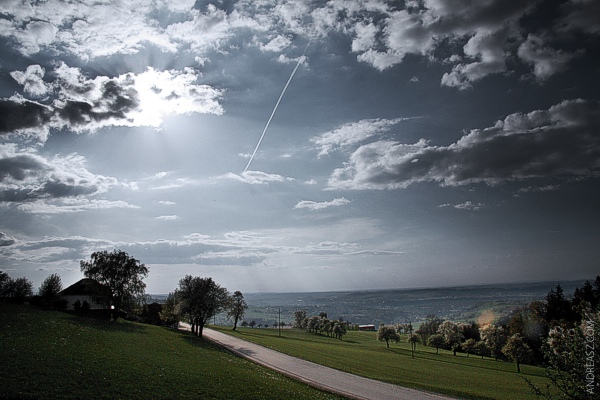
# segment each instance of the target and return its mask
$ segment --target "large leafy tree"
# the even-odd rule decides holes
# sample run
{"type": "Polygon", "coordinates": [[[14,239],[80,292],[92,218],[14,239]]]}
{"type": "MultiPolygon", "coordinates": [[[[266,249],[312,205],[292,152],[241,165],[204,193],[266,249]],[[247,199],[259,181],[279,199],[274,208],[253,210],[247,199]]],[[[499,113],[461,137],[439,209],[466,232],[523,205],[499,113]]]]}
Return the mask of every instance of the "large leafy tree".
{"type": "Polygon", "coordinates": [[[12,280],[8,274],[4,271],[0,271],[0,297],[5,297],[7,292],[8,292],[9,285],[12,280]]]}
{"type": "Polygon", "coordinates": [[[393,326],[387,326],[382,323],[379,327],[377,334],[377,340],[386,342],[386,345],[389,349],[389,342],[392,341],[396,343],[400,342],[400,335],[396,331],[393,326]]]}
{"type": "Polygon", "coordinates": [[[128,311],[133,301],[138,298],[144,295],[146,286],[143,280],[148,274],[148,268],[138,260],[132,257],[126,252],[119,250],[115,250],[111,252],[101,251],[92,253],[90,260],[80,262],[80,268],[86,277],[94,279],[107,288],[110,292],[112,304],[118,309],[124,309],[128,311]]]}
{"type": "Polygon", "coordinates": [[[442,334],[434,334],[428,337],[428,345],[436,348],[436,354],[440,353],[439,352],[439,348],[443,346],[445,344],[445,340],[442,334]]]}
{"type": "Polygon", "coordinates": [[[568,324],[561,324],[551,329],[546,342],[542,349],[547,363],[546,376],[550,382],[545,389],[540,388],[528,379],[526,380],[530,387],[537,396],[547,399],[561,399],[578,400],[597,399],[600,388],[600,352],[594,347],[594,343],[600,343],[600,312],[586,310],[580,325],[571,328],[568,324]]]}
{"type": "Polygon", "coordinates": [[[233,318],[234,322],[233,328],[234,332],[236,330],[238,321],[243,318],[245,312],[248,308],[248,306],[241,291],[235,291],[233,295],[229,299],[227,318],[233,318]]]}
{"type": "Polygon", "coordinates": [[[307,312],[304,310],[299,310],[294,312],[294,319],[295,321],[293,327],[296,328],[300,329],[304,329],[304,321],[307,317],[307,312]]]}
{"type": "Polygon", "coordinates": [[[464,339],[464,335],[462,334],[460,325],[451,321],[444,321],[438,328],[438,333],[442,335],[447,346],[452,349],[454,355],[455,355],[464,339]]]}
{"type": "Polygon", "coordinates": [[[5,297],[10,299],[15,302],[23,302],[27,298],[33,296],[33,284],[31,281],[24,277],[13,279],[4,271],[0,271],[0,297],[5,297]]]}
{"type": "Polygon", "coordinates": [[[52,304],[53,300],[55,300],[59,293],[62,289],[62,282],[59,274],[54,273],[48,276],[42,283],[39,289],[38,293],[44,303],[48,306],[52,304]]]}
{"type": "Polygon", "coordinates": [[[520,364],[524,362],[527,362],[531,355],[531,350],[521,335],[517,333],[509,337],[505,345],[502,350],[505,355],[511,360],[515,361],[517,368],[517,372],[521,373],[520,364]]]}
{"type": "Polygon", "coordinates": [[[199,336],[202,336],[203,328],[208,320],[226,307],[228,303],[229,295],[227,290],[219,285],[210,278],[194,277],[187,275],[179,281],[179,288],[175,291],[181,316],[186,316],[192,328],[192,332],[199,336]]]}

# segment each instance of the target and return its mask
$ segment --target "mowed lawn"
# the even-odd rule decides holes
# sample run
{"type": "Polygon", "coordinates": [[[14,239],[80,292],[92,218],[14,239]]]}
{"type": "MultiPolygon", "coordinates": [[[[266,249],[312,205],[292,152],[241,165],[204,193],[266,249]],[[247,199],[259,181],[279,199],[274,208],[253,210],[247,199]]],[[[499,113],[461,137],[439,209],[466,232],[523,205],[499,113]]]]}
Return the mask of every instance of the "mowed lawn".
{"type": "Polygon", "coordinates": [[[295,329],[283,329],[279,338],[277,329],[261,329],[241,328],[236,334],[230,328],[215,327],[219,330],[288,354],[341,370],[403,386],[469,399],[489,399],[516,400],[536,399],[523,378],[526,377],[544,389],[547,382],[543,368],[522,365],[522,374],[517,374],[515,364],[472,355],[467,358],[466,354],[458,353],[456,357],[449,351],[440,350],[438,355],[433,348],[418,345],[414,360],[405,336],[400,344],[390,344],[390,349],[386,348],[385,342],[376,341],[376,332],[349,332],[340,340],[295,329]]]}
{"type": "Polygon", "coordinates": [[[86,317],[80,317],[60,312],[40,310],[31,306],[0,303],[0,398],[21,399],[278,399],[339,399],[339,397],[319,391],[237,357],[210,343],[186,333],[159,327],[123,321],[112,322],[86,317]]]}

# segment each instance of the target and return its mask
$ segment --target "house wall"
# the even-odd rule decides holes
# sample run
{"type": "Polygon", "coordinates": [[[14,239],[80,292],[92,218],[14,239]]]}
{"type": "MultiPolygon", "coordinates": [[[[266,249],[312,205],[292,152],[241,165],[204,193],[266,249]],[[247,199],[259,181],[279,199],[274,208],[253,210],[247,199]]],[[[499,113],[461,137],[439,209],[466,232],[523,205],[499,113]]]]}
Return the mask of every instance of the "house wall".
{"type": "Polygon", "coordinates": [[[84,301],[87,301],[90,305],[90,310],[104,309],[108,308],[103,304],[98,303],[93,300],[92,296],[80,295],[64,295],[60,297],[68,301],[67,310],[74,310],[73,304],[78,300],[83,304],[84,301]]]}

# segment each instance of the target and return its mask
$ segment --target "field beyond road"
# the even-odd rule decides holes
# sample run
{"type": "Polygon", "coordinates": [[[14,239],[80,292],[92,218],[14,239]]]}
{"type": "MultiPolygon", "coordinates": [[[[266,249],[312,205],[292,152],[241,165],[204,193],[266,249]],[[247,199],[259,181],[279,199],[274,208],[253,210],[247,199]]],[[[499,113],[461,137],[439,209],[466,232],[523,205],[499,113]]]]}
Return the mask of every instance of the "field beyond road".
{"type": "Polygon", "coordinates": [[[428,391],[465,399],[533,400],[537,398],[531,391],[522,377],[528,378],[540,387],[545,387],[547,381],[544,375],[544,368],[522,365],[522,374],[517,374],[515,364],[473,355],[469,356],[459,353],[454,357],[451,351],[440,350],[438,355],[434,348],[418,346],[413,360],[406,338],[399,344],[390,344],[389,350],[383,342],[376,341],[376,332],[349,332],[340,340],[295,329],[282,330],[280,338],[277,329],[240,328],[234,333],[231,328],[215,327],[220,331],[296,357],[358,375],[406,387],[428,391]]]}
{"type": "Polygon", "coordinates": [[[0,303],[0,398],[9,399],[303,399],[310,400],[337,399],[341,397],[320,391],[238,357],[211,343],[186,333],[155,326],[139,324],[121,320],[112,322],[58,312],[41,310],[30,306],[0,303]]]}

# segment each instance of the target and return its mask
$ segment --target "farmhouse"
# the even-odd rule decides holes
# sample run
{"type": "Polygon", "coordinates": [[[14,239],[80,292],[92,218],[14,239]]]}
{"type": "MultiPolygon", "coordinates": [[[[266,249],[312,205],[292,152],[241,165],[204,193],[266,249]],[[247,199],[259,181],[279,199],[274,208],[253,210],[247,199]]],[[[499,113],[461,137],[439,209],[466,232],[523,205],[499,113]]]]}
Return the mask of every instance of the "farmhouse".
{"type": "Polygon", "coordinates": [[[359,325],[359,331],[376,331],[376,329],[375,325],[371,324],[367,325],[359,325]]]}
{"type": "Polygon", "coordinates": [[[79,300],[80,304],[87,302],[92,310],[107,309],[108,307],[110,296],[107,288],[102,285],[94,279],[84,278],[59,292],[59,296],[68,302],[66,308],[68,310],[74,310],[74,304],[79,300]]]}

